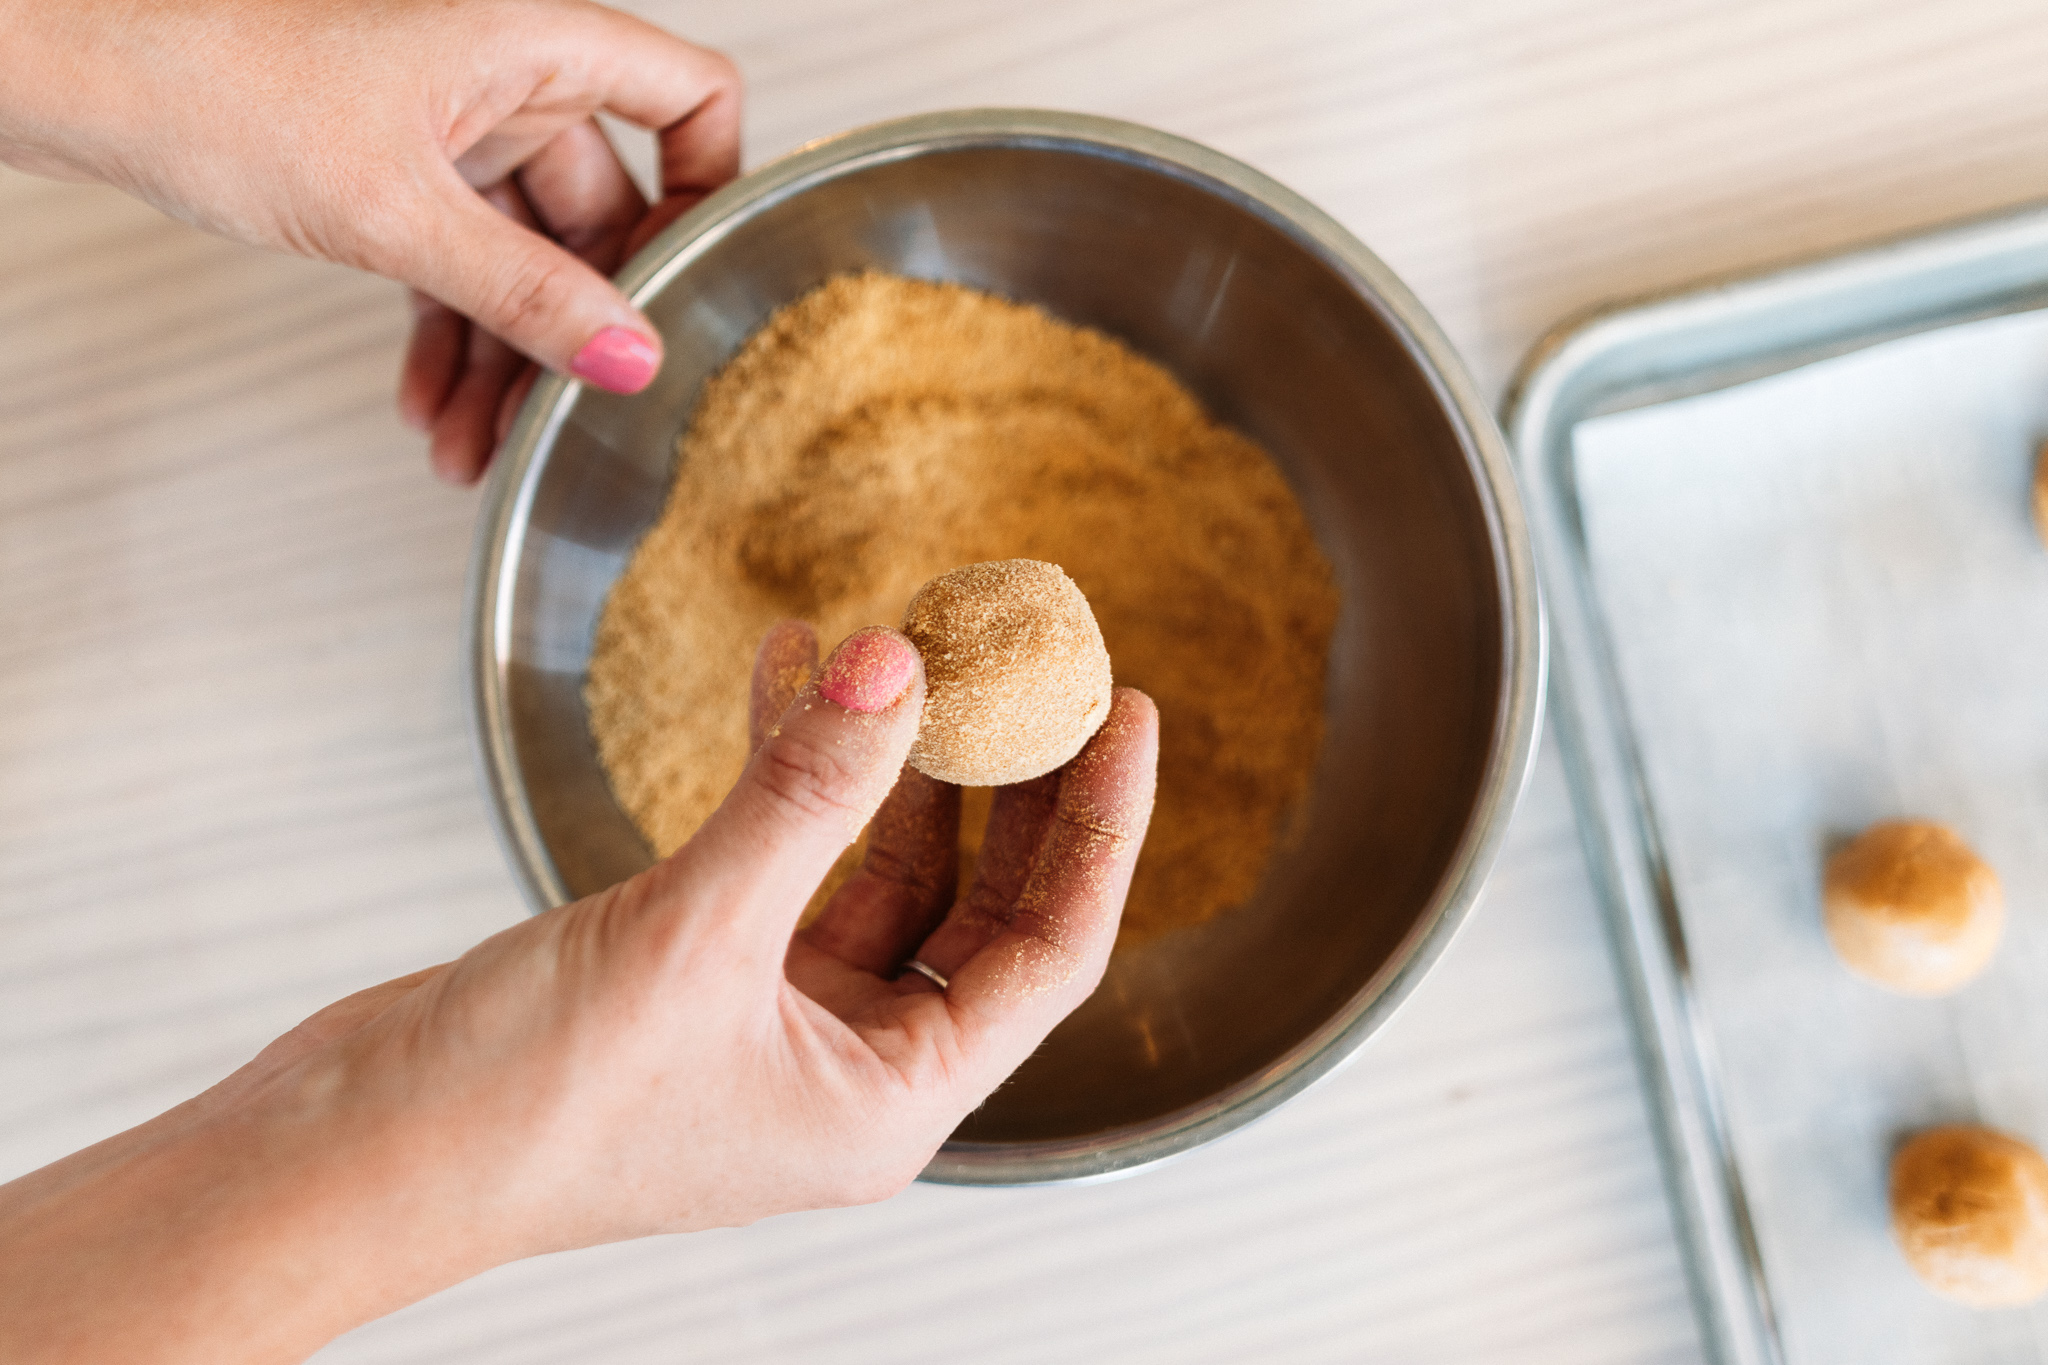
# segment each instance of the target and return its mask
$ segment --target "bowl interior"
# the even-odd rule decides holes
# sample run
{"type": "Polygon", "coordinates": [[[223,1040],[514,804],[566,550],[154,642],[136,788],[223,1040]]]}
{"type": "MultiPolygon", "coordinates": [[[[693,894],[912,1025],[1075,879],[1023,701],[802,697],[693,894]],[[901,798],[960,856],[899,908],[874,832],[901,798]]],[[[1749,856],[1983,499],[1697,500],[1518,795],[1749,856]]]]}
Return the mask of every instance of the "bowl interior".
{"type": "Polygon", "coordinates": [[[1220,418],[1263,444],[1294,487],[1337,574],[1343,601],[1329,664],[1326,737],[1310,800],[1256,898],[1241,910],[1118,955],[1102,987],[955,1136],[962,1142],[1012,1144],[1062,1140],[1154,1123],[1248,1084],[1358,999],[1418,936],[1479,799],[1504,688],[1502,580],[1495,535],[1466,437],[1398,323],[1312,242],[1242,195],[1185,170],[1083,143],[945,147],[835,168],[748,205],[695,244],[642,302],[669,342],[668,362],[653,389],[630,400],[583,390],[570,396],[524,485],[530,502],[498,628],[513,757],[562,887],[577,897],[644,868],[651,854],[612,797],[593,751],[581,690],[596,614],[635,543],[659,513],[679,435],[699,386],[775,309],[837,273],[871,267],[987,289],[1114,334],[1172,370],[1220,418]]]}

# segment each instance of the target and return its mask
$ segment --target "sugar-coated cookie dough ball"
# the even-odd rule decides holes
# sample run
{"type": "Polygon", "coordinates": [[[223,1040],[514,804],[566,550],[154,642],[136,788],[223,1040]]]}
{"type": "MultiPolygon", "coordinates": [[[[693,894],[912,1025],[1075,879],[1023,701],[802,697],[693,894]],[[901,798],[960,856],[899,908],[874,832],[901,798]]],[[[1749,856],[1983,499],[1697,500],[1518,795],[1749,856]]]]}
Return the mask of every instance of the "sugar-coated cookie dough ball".
{"type": "Polygon", "coordinates": [[[1979,973],[1995,953],[2004,919],[2004,901],[1997,876],[1950,828],[1932,821],[1906,820],[1875,823],[1829,858],[1824,879],[1824,917],[1827,932],[1840,958],[1854,972],[1892,990],[1915,995],[1940,995],[1956,989],[1979,973]]]}
{"type": "Polygon", "coordinates": [[[1050,772],[1074,757],[1109,716],[1112,664],[1085,596],[1057,565],[1021,559],[965,565],[928,582],[911,598],[901,626],[923,656],[927,683],[925,713],[908,761],[938,780],[969,786],[995,786],[1019,782],[1050,772]]]}
{"type": "Polygon", "coordinates": [[[1986,1128],[1957,1124],[1920,1133],[1898,1149],[1891,1166],[1890,1201],[1894,1233],[1913,1271],[1937,1293],[1979,1308],[2024,1304],[2048,1290],[2048,1162],[2029,1144],[1986,1128]]]}
{"type": "Polygon", "coordinates": [[[2032,509],[2035,526],[2044,544],[2048,544],[2048,443],[2044,443],[2037,454],[2032,491],[2032,509]]]}

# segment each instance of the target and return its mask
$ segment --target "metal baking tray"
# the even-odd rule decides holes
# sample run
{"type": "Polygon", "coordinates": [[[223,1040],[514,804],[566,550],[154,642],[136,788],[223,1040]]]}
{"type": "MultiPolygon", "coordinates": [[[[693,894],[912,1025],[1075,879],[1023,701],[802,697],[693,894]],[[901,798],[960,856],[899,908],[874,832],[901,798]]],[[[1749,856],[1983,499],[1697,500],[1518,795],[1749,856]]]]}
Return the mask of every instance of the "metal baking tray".
{"type": "MultiPolygon", "coordinates": [[[[1671,864],[1669,842],[1632,714],[1636,713],[1591,557],[1575,447],[1581,422],[1726,390],[1936,329],[2048,307],[2048,206],[2037,206],[1828,257],[1608,308],[1558,328],[1533,351],[1510,393],[1503,420],[1520,465],[1553,632],[1552,704],[1589,865],[1610,927],[1626,1000],[1634,1015],[1642,1072],[1708,1358],[1733,1365],[1802,1360],[1796,1336],[1782,1331],[1781,1317],[1792,1311],[1757,1230],[1772,1211],[1757,1199],[1730,1131],[1728,1076],[1717,1061],[1717,1023],[1688,946],[1689,904],[1671,864]]],[[[1940,1353],[1942,1358],[2039,1359],[2035,1323],[2008,1332],[2010,1350],[1940,1353]]],[[[2043,685],[2043,729],[2048,731],[2048,684],[2043,685]]]]}

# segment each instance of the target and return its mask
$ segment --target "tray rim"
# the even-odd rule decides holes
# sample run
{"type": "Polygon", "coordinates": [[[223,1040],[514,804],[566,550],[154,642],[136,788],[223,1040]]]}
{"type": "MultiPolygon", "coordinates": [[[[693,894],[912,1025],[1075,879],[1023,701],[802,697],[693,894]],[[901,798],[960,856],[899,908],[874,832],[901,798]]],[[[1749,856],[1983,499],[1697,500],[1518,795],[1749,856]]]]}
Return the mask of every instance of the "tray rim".
{"type": "Polygon", "coordinates": [[[1712,391],[1888,341],[1966,321],[2048,306],[2048,203],[2036,203],[1601,306],[1567,319],[1542,338],[1525,358],[1503,402],[1503,422],[1522,488],[1550,624],[1549,718],[1556,728],[1577,825],[1632,1023],[1639,1069],[1706,1358],[1724,1365],[1783,1365],[1774,1302],[1721,1107],[1720,1073],[1707,1020],[1692,990],[1683,925],[1607,632],[1590,576],[1573,472],[1572,430],[1584,419],[1712,391]]]}

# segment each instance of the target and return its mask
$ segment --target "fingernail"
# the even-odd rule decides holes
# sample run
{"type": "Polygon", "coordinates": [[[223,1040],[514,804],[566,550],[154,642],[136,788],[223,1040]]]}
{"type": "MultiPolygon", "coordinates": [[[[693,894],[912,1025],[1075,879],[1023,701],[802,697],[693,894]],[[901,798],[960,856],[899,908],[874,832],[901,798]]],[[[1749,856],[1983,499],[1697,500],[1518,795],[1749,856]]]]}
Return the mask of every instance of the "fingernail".
{"type": "Polygon", "coordinates": [[[852,711],[869,714],[886,709],[902,696],[912,680],[918,662],[915,648],[901,635],[882,627],[869,627],[849,637],[831,654],[818,678],[818,693],[852,711]]]}
{"type": "Polygon", "coordinates": [[[647,387],[659,369],[660,355],[654,343],[640,333],[624,327],[612,326],[601,330],[580,349],[570,363],[570,372],[578,378],[615,393],[627,394],[636,393],[647,387]]]}

